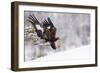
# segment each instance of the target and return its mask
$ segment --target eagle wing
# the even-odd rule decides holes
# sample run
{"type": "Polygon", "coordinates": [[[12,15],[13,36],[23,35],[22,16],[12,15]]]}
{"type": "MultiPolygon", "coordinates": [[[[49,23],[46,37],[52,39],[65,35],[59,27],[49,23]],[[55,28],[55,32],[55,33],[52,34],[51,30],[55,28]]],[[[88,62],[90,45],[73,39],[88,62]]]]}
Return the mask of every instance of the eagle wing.
{"type": "Polygon", "coordinates": [[[47,20],[44,20],[43,25],[44,29],[43,36],[44,34],[44,39],[47,41],[49,41],[52,48],[55,49],[56,49],[55,41],[59,39],[57,38],[56,37],[56,28],[53,24],[50,18],[48,16],[47,20]],[[51,28],[46,28],[49,27],[51,28]]]}
{"type": "Polygon", "coordinates": [[[29,16],[27,21],[29,21],[33,26],[34,27],[38,37],[40,37],[42,39],[43,38],[43,34],[42,29],[41,31],[42,27],[42,25],[34,15],[35,14],[29,16]],[[38,29],[38,27],[41,28],[41,29],[38,29]]]}

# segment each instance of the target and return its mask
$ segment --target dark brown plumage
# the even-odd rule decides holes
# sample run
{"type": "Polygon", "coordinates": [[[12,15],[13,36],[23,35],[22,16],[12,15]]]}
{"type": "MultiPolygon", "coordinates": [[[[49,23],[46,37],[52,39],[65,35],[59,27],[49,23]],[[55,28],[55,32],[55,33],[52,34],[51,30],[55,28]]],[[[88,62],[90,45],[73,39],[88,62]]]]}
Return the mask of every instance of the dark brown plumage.
{"type": "Polygon", "coordinates": [[[31,15],[28,17],[28,20],[31,24],[32,22],[33,27],[34,27],[38,37],[40,37],[40,38],[45,40],[45,42],[49,42],[52,48],[55,49],[56,49],[55,40],[56,42],[59,38],[56,37],[56,33],[57,29],[56,28],[53,24],[50,18],[48,16],[47,20],[45,19],[41,24],[34,15],[35,14],[31,15]],[[43,30],[43,31],[37,28],[36,25],[39,25],[43,30]]]}

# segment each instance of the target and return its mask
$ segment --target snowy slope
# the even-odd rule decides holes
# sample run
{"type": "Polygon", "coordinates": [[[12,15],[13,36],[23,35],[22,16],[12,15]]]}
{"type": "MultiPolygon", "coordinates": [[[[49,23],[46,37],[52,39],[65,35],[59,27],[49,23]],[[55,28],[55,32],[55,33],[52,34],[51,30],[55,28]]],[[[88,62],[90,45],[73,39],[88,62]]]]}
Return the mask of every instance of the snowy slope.
{"type": "Polygon", "coordinates": [[[73,60],[86,59],[90,59],[91,57],[91,50],[90,46],[86,46],[78,48],[65,51],[57,52],[53,54],[43,57],[39,58],[36,60],[34,61],[41,61],[39,60],[44,61],[54,61],[67,60],[73,60]]]}
{"type": "Polygon", "coordinates": [[[95,62],[93,55],[92,57],[93,52],[90,47],[90,45],[86,46],[84,46],[82,47],[69,50],[65,51],[57,52],[53,54],[48,55],[43,57],[38,58],[38,59],[26,62],[27,67],[26,65],[27,68],[28,66],[31,67],[31,66],[34,67],[49,66],[53,66],[52,65],[54,66],[61,65],[68,65],[83,64],[90,64],[95,62]]]}

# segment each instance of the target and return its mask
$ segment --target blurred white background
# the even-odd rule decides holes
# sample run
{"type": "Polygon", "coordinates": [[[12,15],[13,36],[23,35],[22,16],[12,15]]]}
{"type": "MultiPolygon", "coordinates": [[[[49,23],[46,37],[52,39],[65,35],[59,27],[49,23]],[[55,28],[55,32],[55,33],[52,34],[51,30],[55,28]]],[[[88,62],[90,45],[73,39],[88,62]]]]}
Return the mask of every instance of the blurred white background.
{"type": "MultiPolygon", "coordinates": [[[[11,54],[11,2],[16,0],[0,0],[0,73],[14,73],[14,72],[10,70],[11,54]]],[[[75,73],[73,72],[80,73],[86,73],[84,72],[89,73],[99,73],[100,71],[100,62],[98,66],[99,67],[94,67],[78,68],[62,69],[47,70],[33,71],[26,71],[25,73],[33,73],[33,72],[37,73],[41,73],[41,72],[45,73],[49,72],[48,73],[54,72],[55,73],[63,72],[61,73],[75,73]]],[[[100,1],[98,0],[33,0],[35,1],[31,0],[30,1],[31,2],[40,2],[51,3],[55,3],[70,4],[85,5],[89,5],[98,6],[98,10],[99,12],[97,12],[100,13],[100,5],[99,6],[100,1]]],[[[100,49],[100,46],[98,46],[98,52],[100,52],[99,47],[100,49]]],[[[98,43],[99,43],[100,39],[100,38],[99,38],[98,38],[98,43]]],[[[28,1],[30,0],[20,0],[23,1],[28,1]]],[[[98,27],[99,28],[99,25],[100,22],[98,22],[98,27]]],[[[98,20],[100,15],[98,14],[98,20]]],[[[98,33],[98,37],[100,36],[100,34],[98,33]]],[[[99,33],[100,32],[100,29],[99,29],[98,30],[99,33]]],[[[99,57],[98,62],[100,59],[99,57]]],[[[100,53],[97,54],[100,55],[100,53]]],[[[23,73],[25,72],[21,72],[23,73]]]]}

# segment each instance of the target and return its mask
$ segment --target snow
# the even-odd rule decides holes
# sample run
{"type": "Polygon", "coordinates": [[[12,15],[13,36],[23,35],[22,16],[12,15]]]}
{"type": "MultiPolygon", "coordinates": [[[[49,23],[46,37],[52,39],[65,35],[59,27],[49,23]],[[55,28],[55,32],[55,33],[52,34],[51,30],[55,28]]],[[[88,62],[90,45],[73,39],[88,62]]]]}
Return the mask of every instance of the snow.
{"type": "Polygon", "coordinates": [[[86,59],[90,59],[91,57],[91,49],[89,45],[87,46],[82,47],[74,49],[73,49],[66,51],[57,52],[53,54],[48,55],[40,58],[38,58],[35,60],[32,61],[59,61],[63,60],[61,61],[66,60],[77,60],[86,59]]]}
{"type": "MultiPolygon", "coordinates": [[[[32,67],[36,67],[51,66],[55,66],[59,65],[57,66],[62,65],[72,65],[85,64],[89,64],[93,63],[91,64],[95,63],[95,60],[92,56],[91,49],[90,45],[86,45],[88,46],[84,46],[77,48],[73,49],[64,51],[54,53],[43,57],[37,58],[37,59],[25,62],[27,64],[25,65],[29,65],[30,68],[32,65],[32,67]]],[[[27,66],[25,66],[27,67],[29,67],[27,66]]]]}

